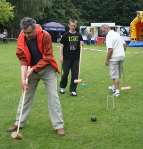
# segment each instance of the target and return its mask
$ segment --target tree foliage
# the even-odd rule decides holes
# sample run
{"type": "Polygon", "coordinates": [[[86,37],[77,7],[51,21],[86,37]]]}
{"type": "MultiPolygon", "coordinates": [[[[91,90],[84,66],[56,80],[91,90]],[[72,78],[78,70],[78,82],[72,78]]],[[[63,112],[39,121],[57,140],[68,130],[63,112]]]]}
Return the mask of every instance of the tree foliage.
{"type": "Polygon", "coordinates": [[[138,10],[143,10],[143,1],[141,0],[89,0],[85,0],[87,1],[79,0],[29,0],[7,0],[10,2],[14,5],[15,5],[15,12],[16,20],[20,20],[21,18],[25,16],[29,16],[34,18],[38,20],[44,20],[44,21],[48,20],[52,20],[59,21],[65,23],[71,17],[76,18],[83,24],[88,24],[91,22],[116,22],[117,24],[126,25],[130,23],[130,22],[136,14],[137,9],[138,10]]]}
{"type": "Polygon", "coordinates": [[[80,13],[80,12],[76,7],[71,1],[72,0],[53,0],[50,6],[47,6],[44,10],[44,18],[47,18],[45,19],[50,20],[59,21],[63,23],[67,22],[69,18],[74,18],[79,19],[80,13]]]}
{"type": "MultiPolygon", "coordinates": [[[[80,23],[80,25],[88,25],[92,22],[114,22],[119,25],[129,25],[130,23],[136,15],[136,11],[139,10],[143,10],[143,0],[85,0],[87,1],[81,0],[6,0],[9,2],[13,5],[15,6],[14,11],[14,20],[10,22],[10,23],[6,25],[14,29],[14,28],[18,29],[20,20],[21,19],[25,16],[27,16],[35,18],[39,23],[43,24],[44,22],[51,21],[58,21],[64,24],[66,24],[69,18],[77,18],[80,23]]],[[[10,11],[11,13],[12,9],[10,6],[10,11]]],[[[0,10],[0,13],[4,12],[0,10]]],[[[6,21],[8,20],[6,19],[2,19],[6,21]]],[[[4,0],[0,0],[1,1],[6,1],[4,0]]],[[[0,17],[1,19],[1,14],[0,17]]]]}
{"type": "Polygon", "coordinates": [[[80,17],[83,21],[84,23],[97,22],[115,22],[116,24],[123,25],[129,25],[129,24],[134,17],[135,17],[137,9],[138,10],[143,10],[143,1],[141,0],[88,0],[84,1],[78,0],[72,0],[72,1],[80,11],[81,16],[80,17]]]}
{"type": "Polygon", "coordinates": [[[13,18],[13,11],[14,7],[9,3],[4,0],[0,0],[0,24],[3,24],[7,22],[11,19],[13,18]]]}

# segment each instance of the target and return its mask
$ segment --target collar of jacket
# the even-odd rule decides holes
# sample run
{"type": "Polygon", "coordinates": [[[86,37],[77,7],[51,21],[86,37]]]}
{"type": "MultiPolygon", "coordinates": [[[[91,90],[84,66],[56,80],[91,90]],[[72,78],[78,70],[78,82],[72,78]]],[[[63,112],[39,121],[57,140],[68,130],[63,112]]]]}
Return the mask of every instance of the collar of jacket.
{"type": "MultiPolygon", "coordinates": [[[[30,65],[31,57],[30,53],[25,40],[25,36],[23,31],[21,31],[17,40],[17,48],[18,48],[23,50],[27,59],[28,64],[30,65]]],[[[36,24],[36,26],[35,30],[37,35],[38,48],[40,51],[42,55],[42,47],[43,35],[43,31],[40,25],[36,24]]]]}

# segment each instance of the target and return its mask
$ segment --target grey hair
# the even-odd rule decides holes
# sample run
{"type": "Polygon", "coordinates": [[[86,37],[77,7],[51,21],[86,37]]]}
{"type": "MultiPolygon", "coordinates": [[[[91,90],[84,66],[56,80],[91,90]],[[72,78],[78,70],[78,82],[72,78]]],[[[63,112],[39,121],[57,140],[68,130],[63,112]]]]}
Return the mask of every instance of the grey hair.
{"type": "Polygon", "coordinates": [[[110,29],[110,26],[106,24],[104,24],[99,28],[104,29],[110,29]]]}
{"type": "Polygon", "coordinates": [[[34,18],[27,17],[23,17],[25,18],[21,19],[20,24],[20,28],[22,29],[26,29],[30,26],[34,29],[35,28],[36,20],[32,19],[34,18]]]}

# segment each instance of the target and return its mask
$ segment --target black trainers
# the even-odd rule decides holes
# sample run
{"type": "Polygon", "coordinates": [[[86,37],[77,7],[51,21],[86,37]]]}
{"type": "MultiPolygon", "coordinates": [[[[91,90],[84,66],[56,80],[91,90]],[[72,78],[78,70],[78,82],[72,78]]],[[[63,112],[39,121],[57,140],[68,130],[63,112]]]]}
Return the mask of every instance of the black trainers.
{"type": "Polygon", "coordinates": [[[60,91],[58,91],[62,94],[66,93],[65,92],[65,89],[64,88],[60,88],[60,91]]]}
{"type": "Polygon", "coordinates": [[[119,95],[120,97],[120,91],[118,90],[117,89],[113,95],[114,96],[118,97],[119,95]]]}
{"type": "Polygon", "coordinates": [[[71,96],[77,96],[77,93],[74,91],[72,91],[71,94],[71,96]]]}
{"type": "MultiPolygon", "coordinates": [[[[17,131],[18,126],[14,124],[9,128],[8,128],[7,132],[12,132],[17,131]]],[[[19,128],[22,129],[22,127],[19,128]]]]}
{"type": "Polygon", "coordinates": [[[113,95],[114,94],[116,90],[113,84],[112,86],[108,86],[108,89],[112,91],[113,95]]]}

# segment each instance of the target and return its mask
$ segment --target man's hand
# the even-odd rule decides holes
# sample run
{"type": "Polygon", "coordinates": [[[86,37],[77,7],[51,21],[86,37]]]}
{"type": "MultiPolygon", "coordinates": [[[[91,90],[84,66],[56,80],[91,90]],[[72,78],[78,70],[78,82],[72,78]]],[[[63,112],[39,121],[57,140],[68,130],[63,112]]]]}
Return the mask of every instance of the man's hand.
{"type": "Polygon", "coordinates": [[[34,69],[33,68],[29,68],[27,71],[27,73],[26,77],[29,78],[29,76],[33,73],[34,69]]]}
{"type": "Polygon", "coordinates": [[[28,89],[28,82],[27,81],[34,70],[34,69],[24,65],[22,65],[21,68],[21,81],[22,89],[23,91],[28,89]]]}

